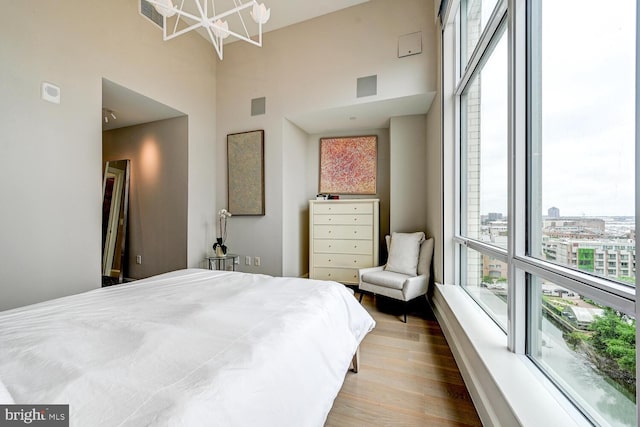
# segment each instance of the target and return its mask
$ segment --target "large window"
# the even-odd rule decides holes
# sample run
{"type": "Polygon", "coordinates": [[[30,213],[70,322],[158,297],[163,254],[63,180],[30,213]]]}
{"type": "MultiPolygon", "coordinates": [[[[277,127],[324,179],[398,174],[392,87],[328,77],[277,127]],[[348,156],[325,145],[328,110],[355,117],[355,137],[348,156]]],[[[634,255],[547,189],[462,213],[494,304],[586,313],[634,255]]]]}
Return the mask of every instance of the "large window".
{"type": "MultiPolygon", "coordinates": [[[[461,256],[464,260],[461,264],[461,284],[478,303],[482,305],[495,321],[506,331],[507,292],[506,256],[508,221],[507,210],[508,190],[507,156],[508,146],[507,134],[508,114],[507,104],[508,98],[508,74],[506,28],[504,24],[491,42],[486,58],[461,92],[461,100],[461,211],[460,236],[472,246],[463,250],[461,256]]],[[[467,19],[467,23],[478,27],[474,33],[479,35],[481,20],[473,21],[467,19]]],[[[480,15],[481,7],[476,3],[476,13],[480,15]]]]}
{"type": "Polygon", "coordinates": [[[638,192],[636,117],[636,1],[626,0],[607,3],[594,0],[454,0],[454,21],[455,71],[446,76],[455,100],[454,131],[456,166],[455,280],[505,333],[505,343],[513,352],[524,354],[588,421],[596,425],[637,426],[636,380],[637,376],[636,329],[636,199],[638,192]]]}
{"type": "Polygon", "coordinates": [[[631,285],[635,284],[635,263],[623,264],[622,256],[635,258],[635,178],[634,174],[635,120],[635,1],[617,0],[614,7],[603,7],[602,3],[592,0],[538,0],[532,3],[531,22],[534,30],[531,35],[532,51],[531,95],[532,101],[531,175],[532,183],[531,205],[532,238],[531,256],[631,285]],[[602,25],[605,20],[616,24],[602,25]]]}
{"type": "Polygon", "coordinates": [[[508,322],[507,315],[508,281],[507,262],[503,259],[463,246],[461,250],[460,259],[461,272],[460,282],[462,286],[469,294],[489,315],[502,329],[506,331],[508,322]]]}
{"type": "Polygon", "coordinates": [[[528,351],[529,355],[576,404],[583,408],[591,419],[600,425],[636,426],[636,376],[635,319],[598,301],[588,298],[562,286],[534,275],[529,275],[530,297],[531,306],[528,351]]]}
{"type": "Polygon", "coordinates": [[[482,33],[485,29],[491,15],[494,10],[498,0],[469,0],[464,3],[462,10],[463,30],[464,34],[461,47],[462,52],[461,59],[463,63],[463,67],[465,67],[476,47],[482,33]]]}
{"type": "Polygon", "coordinates": [[[534,0],[529,7],[530,44],[529,61],[529,166],[528,255],[543,261],[541,267],[554,271],[548,263],[572,269],[585,275],[562,271],[566,279],[560,284],[529,274],[529,318],[527,354],[595,424],[636,426],[636,326],[634,312],[610,307],[610,303],[625,305],[622,294],[616,284],[635,288],[635,61],[636,5],[634,1],[624,0],[615,2],[615,7],[606,7],[594,0],[534,0]],[[608,301],[591,298],[588,293],[602,293],[608,301]],[[615,26],[601,25],[606,20],[615,20],[615,26]],[[591,280],[589,276],[601,277],[606,280],[591,280]]]}
{"type": "Polygon", "coordinates": [[[461,97],[462,109],[462,152],[463,198],[462,235],[502,248],[507,249],[507,185],[508,181],[507,168],[507,151],[508,147],[507,134],[508,115],[507,102],[507,84],[508,72],[506,36],[503,31],[489,57],[464,90],[461,97]]]}

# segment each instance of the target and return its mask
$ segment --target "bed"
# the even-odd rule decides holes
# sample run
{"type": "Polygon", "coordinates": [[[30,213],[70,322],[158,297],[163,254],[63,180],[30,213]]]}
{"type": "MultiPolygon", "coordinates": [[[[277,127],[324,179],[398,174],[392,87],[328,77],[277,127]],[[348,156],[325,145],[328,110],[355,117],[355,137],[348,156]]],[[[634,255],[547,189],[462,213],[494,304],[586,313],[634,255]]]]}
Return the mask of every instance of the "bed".
{"type": "Polygon", "coordinates": [[[376,323],[358,303],[349,289],[339,283],[233,272],[186,269],[122,285],[99,289],[0,313],[0,381],[17,404],[70,404],[70,425],[81,426],[211,425],[228,426],[319,426],[323,424],[361,341],[376,323]]]}

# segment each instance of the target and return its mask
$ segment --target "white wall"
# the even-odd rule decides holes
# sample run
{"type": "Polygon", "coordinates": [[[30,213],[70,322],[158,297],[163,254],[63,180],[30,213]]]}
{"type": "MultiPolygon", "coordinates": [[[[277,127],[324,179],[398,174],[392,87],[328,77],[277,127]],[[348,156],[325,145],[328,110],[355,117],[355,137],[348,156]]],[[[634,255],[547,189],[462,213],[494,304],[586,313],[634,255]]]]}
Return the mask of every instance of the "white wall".
{"type": "MultiPolygon", "coordinates": [[[[444,200],[445,194],[444,189],[443,170],[442,119],[441,78],[441,67],[438,65],[437,94],[427,115],[427,135],[426,178],[429,184],[426,188],[427,210],[427,217],[426,224],[427,228],[434,238],[435,243],[433,260],[434,280],[440,283],[444,283],[444,200]]],[[[437,49],[437,58],[441,58],[441,41],[436,43],[437,49]]],[[[441,39],[441,34],[438,30],[436,38],[441,39]]],[[[453,200],[453,192],[446,196],[453,200]]],[[[438,59],[439,65],[442,60],[438,59]]],[[[449,224],[455,222],[450,220],[449,224]]]]}
{"type": "MultiPolygon", "coordinates": [[[[443,217],[449,220],[443,222],[441,228],[443,233],[442,246],[443,261],[442,266],[442,275],[439,279],[440,283],[455,283],[455,262],[444,262],[444,259],[453,260],[456,253],[456,244],[453,239],[455,235],[456,197],[456,179],[455,118],[455,109],[456,101],[455,96],[454,79],[448,78],[440,78],[440,91],[442,98],[441,111],[442,123],[441,127],[442,135],[442,181],[443,203],[443,217]]],[[[439,67],[444,77],[454,75],[456,67],[455,42],[455,31],[450,28],[440,34],[441,44],[439,60],[439,67]]],[[[447,23],[446,26],[453,26],[453,23],[447,23]]]]}
{"type": "Polygon", "coordinates": [[[100,287],[101,247],[101,97],[103,77],[186,113],[189,117],[189,174],[188,265],[199,265],[213,235],[215,137],[216,61],[211,47],[199,35],[191,34],[163,43],[160,30],[138,14],[137,2],[132,0],[94,1],[69,0],[62,2],[5,1],[0,19],[0,94],[0,157],[3,165],[0,177],[0,284],[0,310],[100,287]],[[61,87],[61,105],[56,105],[39,100],[41,81],[49,81],[61,87]]]}
{"type": "Polygon", "coordinates": [[[283,138],[284,142],[283,153],[283,183],[283,215],[282,220],[284,229],[282,251],[284,255],[282,261],[282,275],[298,277],[308,271],[308,247],[309,243],[308,222],[308,206],[306,200],[309,196],[307,181],[306,161],[310,147],[307,140],[308,134],[294,124],[284,118],[283,123],[283,138]]]}
{"type": "Polygon", "coordinates": [[[246,43],[234,43],[225,47],[225,58],[218,68],[217,91],[218,157],[217,180],[218,208],[224,207],[226,196],[226,134],[259,129],[265,129],[266,216],[234,218],[229,223],[229,241],[233,252],[262,257],[263,267],[257,271],[278,275],[283,273],[283,256],[293,256],[288,252],[283,255],[282,248],[291,248],[291,244],[283,245],[283,239],[300,226],[296,223],[292,232],[283,221],[285,205],[288,210],[292,204],[301,204],[316,194],[315,189],[302,200],[285,204],[283,198],[293,197],[282,193],[283,181],[288,175],[282,169],[299,160],[295,151],[289,151],[282,123],[284,119],[298,114],[366,102],[435,92],[436,58],[433,51],[435,37],[432,1],[416,0],[372,1],[263,35],[263,48],[257,48],[246,43]],[[423,31],[424,54],[397,58],[398,36],[417,31],[423,31]],[[378,94],[371,97],[356,99],[356,78],[377,74],[378,94]],[[266,115],[250,117],[250,99],[266,96],[266,115]]]}
{"type": "Polygon", "coordinates": [[[427,187],[429,183],[427,179],[427,146],[426,119],[425,115],[416,115],[391,118],[390,129],[390,173],[391,177],[390,200],[390,228],[392,232],[405,232],[424,231],[428,235],[432,234],[426,227],[427,217],[427,187]]]}

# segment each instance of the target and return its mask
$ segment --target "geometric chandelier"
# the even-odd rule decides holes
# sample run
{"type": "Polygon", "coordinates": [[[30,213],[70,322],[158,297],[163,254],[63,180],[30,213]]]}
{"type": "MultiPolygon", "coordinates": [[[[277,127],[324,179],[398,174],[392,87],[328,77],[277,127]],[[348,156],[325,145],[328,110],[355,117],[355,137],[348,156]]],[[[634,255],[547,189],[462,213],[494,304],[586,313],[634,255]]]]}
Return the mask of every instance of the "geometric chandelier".
{"type": "Polygon", "coordinates": [[[208,34],[220,59],[223,60],[223,41],[230,35],[259,47],[262,47],[262,26],[270,19],[270,9],[254,0],[243,3],[242,0],[233,0],[234,7],[225,11],[216,11],[215,0],[180,0],[180,6],[174,5],[172,0],[147,0],[163,18],[163,39],[167,41],[195,29],[203,28],[208,34]],[[248,18],[246,10],[250,8],[249,15],[257,25],[257,41],[251,39],[247,25],[248,18]],[[237,30],[230,30],[228,19],[232,19],[237,30]],[[168,34],[167,27],[172,22],[173,31],[168,34]],[[187,8],[185,8],[185,1],[187,1],[187,8]]]}

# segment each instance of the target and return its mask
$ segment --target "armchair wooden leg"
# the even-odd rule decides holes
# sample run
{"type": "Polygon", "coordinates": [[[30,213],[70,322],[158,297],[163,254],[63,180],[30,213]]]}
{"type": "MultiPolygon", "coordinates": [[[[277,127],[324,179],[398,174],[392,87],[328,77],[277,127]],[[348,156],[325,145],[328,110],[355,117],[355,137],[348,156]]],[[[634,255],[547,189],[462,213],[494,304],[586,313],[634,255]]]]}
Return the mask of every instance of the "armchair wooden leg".
{"type": "Polygon", "coordinates": [[[406,325],[407,321],[407,317],[408,305],[408,301],[405,301],[404,306],[404,322],[406,325]]]}
{"type": "Polygon", "coordinates": [[[362,300],[364,295],[362,291],[360,291],[360,293],[359,302],[362,303],[362,300]]]}

